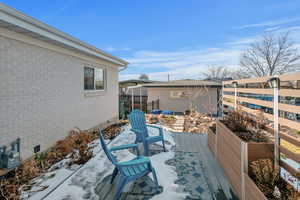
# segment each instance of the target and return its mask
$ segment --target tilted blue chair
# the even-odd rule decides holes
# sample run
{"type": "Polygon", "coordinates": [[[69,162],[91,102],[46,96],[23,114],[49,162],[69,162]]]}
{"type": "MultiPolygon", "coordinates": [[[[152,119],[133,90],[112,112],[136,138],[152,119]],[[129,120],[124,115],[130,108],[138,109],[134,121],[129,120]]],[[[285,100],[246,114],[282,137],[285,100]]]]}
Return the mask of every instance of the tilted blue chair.
{"type": "Polygon", "coordinates": [[[133,110],[128,116],[131,126],[131,131],[133,131],[136,135],[136,139],[135,143],[138,143],[142,142],[143,143],[145,152],[143,153],[147,156],[149,156],[149,146],[152,142],[153,143],[161,141],[163,146],[164,151],[166,152],[165,143],[163,133],[163,129],[160,127],[146,124],[145,116],[143,112],[139,110],[133,110]],[[159,135],[155,136],[149,136],[147,127],[150,127],[155,128],[159,130],[159,135]]]}
{"type": "Polygon", "coordinates": [[[104,139],[102,135],[102,132],[99,128],[100,138],[100,142],[103,149],[108,158],[113,164],[115,167],[112,174],[111,183],[112,184],[114,180],[118,173],[120,173],[120,177],[119,181],[117,185],[117,191],[114,197],[114,200],[118,200],[120,197],[123,189],[125,185],[131,181],[133,181],[150,173],[152,173],[154,181],[155,182],[157,191],[159,186],[158,183],[156,173],[153,167],[152,167],[150,159],[146,157],[143,157],[139,155],[138,146],[137,144],[129,144],[113,147],[109,149],[105,143],[104,139]],[[135,149],[137,152],[138,156],[134,159],[129,161],[124,162],[120,162],[115,158],[117,157],[112,154],[113,151],[123,150],[126,149],[135,149]]]}

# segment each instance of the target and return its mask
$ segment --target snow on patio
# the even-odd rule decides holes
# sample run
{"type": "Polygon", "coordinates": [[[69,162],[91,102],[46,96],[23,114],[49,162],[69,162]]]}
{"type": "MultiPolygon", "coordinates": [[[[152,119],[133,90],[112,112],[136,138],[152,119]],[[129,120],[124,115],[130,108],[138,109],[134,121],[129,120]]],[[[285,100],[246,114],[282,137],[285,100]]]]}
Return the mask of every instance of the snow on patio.
{"type": "MultiPolygon", "coordinates": [[[[108,159],[99,144],[98,140],[91,143],[93,150],[93,158],[89,160],[86,164],[81,166],[75,165],[70,168],[65,167],[64,164],[69,159],[66,159],[56,164],[58,166],[64,166],[56,170],[50,172],[34,180],[34,187],[29,191],[23,192],[22,199],[38,200],[43,199],[51,200],[70,199],[74,200],[85,199],[102,199],[99,188],[108,177],[112,172],[114,167],[108,159]]],[[[174,166],[167,165],[165,162],[175,157],[174,148],[175,144],[174,140],[170,132],[165,131],[164,133],[166,144],[167,152],[160,152],[150,157],[152,164],[156,170],[158,178],[159,184],[163,189],[162,189],[161,193],[154,195],[152,199],[183,199],[187,196],[183,191],[183,187],[174,183],[178,178],[174,166]]],[[[135,141],[135,134],[131,132],[129,126],[125,126],[122,133],[109,143],[109,147],[132,143],[135,141]]],[[[127,161],[134,158],[136,155],[129,150],[125,150],[114,153],[120,161],[127,161]]],[[[150,135],[158,135],[157,129],[149,128],[150,135]]],[[[132,184],[130,184],[125,188],[125,192],[133,189],[132,184]]],[[[148,175],[152,180],[152,174],[148,175]]]]}

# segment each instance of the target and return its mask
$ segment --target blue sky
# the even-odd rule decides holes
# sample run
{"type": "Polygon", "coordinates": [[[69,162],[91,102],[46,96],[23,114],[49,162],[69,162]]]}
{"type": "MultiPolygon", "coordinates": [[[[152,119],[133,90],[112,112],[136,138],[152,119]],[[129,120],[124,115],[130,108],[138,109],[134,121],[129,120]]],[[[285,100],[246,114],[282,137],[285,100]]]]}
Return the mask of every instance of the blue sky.
{"type": "Polygon", "coordinates": [[[253,0],[249,1],[241,0],[139,0],[91,0],[87,1],[77,0],[54,0],[48,1],[28,0],[24,1],[16,0],[5,0],[1,2],[91,44],[112,54],[120,57],[130,62],[128,69],[120,74],[120,79],[137,78],[141,73],[145,73],[155,80],[166,80],[169,73],[171,79],[190,78],[201,78],[201,72],[211,65],[222,65],[234,68],[238,66],[239,56],[249,43],[258,39],[264,31],[275,31],[275,33],[290,31],[292,37],[300,48],[300,0],[253,0]]]}

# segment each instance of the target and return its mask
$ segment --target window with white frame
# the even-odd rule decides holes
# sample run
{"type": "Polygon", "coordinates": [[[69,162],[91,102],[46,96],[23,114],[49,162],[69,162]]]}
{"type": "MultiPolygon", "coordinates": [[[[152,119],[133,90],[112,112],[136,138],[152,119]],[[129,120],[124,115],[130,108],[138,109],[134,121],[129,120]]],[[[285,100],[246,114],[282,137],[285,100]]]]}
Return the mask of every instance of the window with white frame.
{"type": "Polygon", "coordinates": [[[106,83],[105,76],[105,70],[100,68],[86,67],[84,67],[84,90],[104,90],[105,88],[105,81],[106,83]]]}

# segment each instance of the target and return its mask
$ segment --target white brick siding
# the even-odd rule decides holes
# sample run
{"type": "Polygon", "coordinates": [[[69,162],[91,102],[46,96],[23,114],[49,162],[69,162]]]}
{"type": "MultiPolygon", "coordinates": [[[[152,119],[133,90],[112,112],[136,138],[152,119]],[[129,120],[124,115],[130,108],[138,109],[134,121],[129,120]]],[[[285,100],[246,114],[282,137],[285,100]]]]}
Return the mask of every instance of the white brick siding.
{"type": "Polygon", "coordinates": [[[1,134],[0,144],[7,144],[19,137],[21,138],[21,152],[22,158],[26,158],[32,155],[34,146],[40,144],[43,151],[53,145],[56,141],[65,137],[72,128],[77,127],[84,129],[93,127],[101,123],[118,116],[118,71],[116,67],[108,67],[105,62],[95,62],[95,58],[91,58],[91,62],[69,55],[5,37],[0,35],[0,136],[1,134]],[[107,72],[107,87],[106,91],[87,96],[84,90],[84,82],[83,72],[85,64],[106,68],[107,72]]]}

